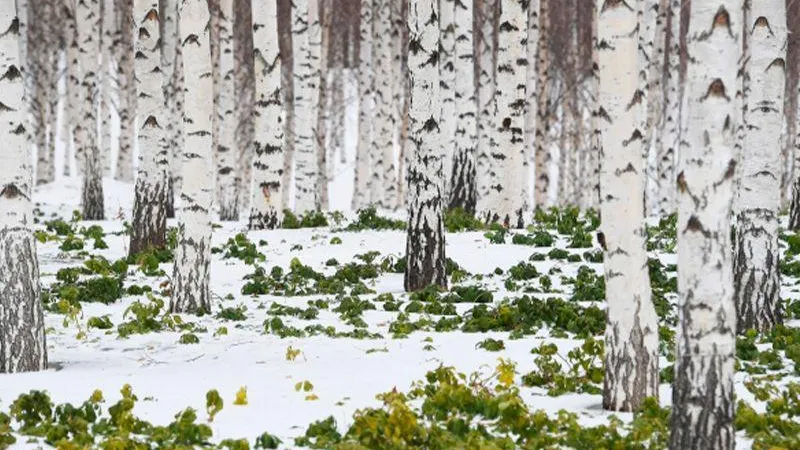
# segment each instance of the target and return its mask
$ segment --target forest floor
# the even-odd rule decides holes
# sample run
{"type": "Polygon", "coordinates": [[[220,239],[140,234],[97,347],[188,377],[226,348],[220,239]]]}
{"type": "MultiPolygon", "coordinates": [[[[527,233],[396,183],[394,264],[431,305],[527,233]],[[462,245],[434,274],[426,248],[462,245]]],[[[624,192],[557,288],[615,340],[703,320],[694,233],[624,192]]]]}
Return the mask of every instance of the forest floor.
{"type": "MultiPolygon", "coordinates": [[[[595,238],[593,218],[563,212],[544,215],[529,229],[510,233],[488,230],[447,233],[447,256],[451,259],[450,292],[426,292],[411,299],[403,290],[402,260],[406,235],[399,225],[386,215],[358,218],[355,213],[327,215],[328,226],[247,233],[246,222],[215,224],[211,273],[212,311],[207,316],[172,316],[166,313],[172,265],[168,256],[152,255],[121,268],[111,264],[127,257],[126,223],[132,202],[132,186],[106,180],[107,211],[112,220],[96,223],[72,221],[73,210],[78,209],[79,183],[72,178],[36,190],[39,238],[38,250],[46,308],[47,339],[50,367],[46,372],[0,376],[0,412],[8,411],[17,397],[32,390],[46,390],[54,403],[81,404],[99,388],[110,405],[121,398],[121,388],[128,383],[138,398],[134,411],[139,418],[164,426],[188,406],[200,411],[197,421],[209,425],[215,443],[230,438],[254,440],[266,431],[284,441],[278,448],[301,448],[305,443],[293,439],[304,435],[310,423],[332,416],[342,434],[352,426],[357,409],[383,407],[375,395],[392,391],[406,392],[427,373],[443,365],[465,374],[479,373],[512,387],[530,411],[542,410],[554,418],[560,409],[575,413],[581,426],[607,424],[610,414],[601,409],[602,359],[596,345],[602,338],[604,299],[601,254],[595,238]],[[207,391],[217,389],[225,407],[208,420],[207,391]],[[246,405],[234,405],[237,392],[246,387],[246,405]],[[513,362],[513,380],[502,380],[513,362]]],[[[651,272],[662,324],[662,338],[669,339],[675,324],[674,224],[665,222],[650,229],[651,272]]],[[[767,408],[745,384],[763,373],[784,375],[776,383],[780,389],[797,378],[794,357],[784,349],[772,367],[760,357],[775,346],[759,337],[746,342],[756,354],[740,354],[741,369],[736,376],[736,395],[762,414],[767,408]]],[[[797,277],[783,276],[783,298],[797,314],[797,277]]],[[[16,435],[19,448],[41,446],[46,439],[16,435]]],[[[661,406],[670,405],[671,391],[667,375],[660,389],[661,406]]],[[[660,368],[671,366],[672,345],[666,342],[660,368]]],[[[749,448],[752,440],[741,430],[736,437],[740,448],[749,448]]],[[[624,413],[615,415],[627,424],[634,416],[624,413]]],[[[792,239],[781,244],[790,249],[792,239]]]]}

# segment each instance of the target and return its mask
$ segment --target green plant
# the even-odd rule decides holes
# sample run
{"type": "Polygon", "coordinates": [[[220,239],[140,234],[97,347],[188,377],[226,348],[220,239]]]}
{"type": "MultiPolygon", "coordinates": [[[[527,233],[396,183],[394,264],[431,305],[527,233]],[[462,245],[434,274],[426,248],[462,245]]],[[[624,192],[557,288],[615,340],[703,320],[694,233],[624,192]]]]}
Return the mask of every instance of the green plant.
{"type": "Polygon", "coordinates": [[[369,207],[358,211],[357,216],[357,220],[351,223],[344,228],[345,231],[383,230],[405,230],[407,226],[405,222],[400,220],[393,220],[379,216],[375,208],[369,207]]]}
{"type": "Polygon", "coordinates": [[[445,229],[449,232],[453,233],[467,231],[479,231],[485,228],[483,222],[476,218],[471,214],[461,208],[453,208],[446,211],[444,219],[445,229]]]}

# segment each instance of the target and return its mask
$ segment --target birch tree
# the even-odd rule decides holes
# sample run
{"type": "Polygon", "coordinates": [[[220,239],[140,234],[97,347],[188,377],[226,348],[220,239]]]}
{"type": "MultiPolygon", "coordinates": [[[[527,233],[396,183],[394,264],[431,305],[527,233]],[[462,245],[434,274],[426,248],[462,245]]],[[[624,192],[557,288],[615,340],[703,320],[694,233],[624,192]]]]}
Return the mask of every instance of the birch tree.
{"type": "Polygon", "coordinates": [[[692,3],[687,40],[689,57],[686,88],[688,101],[685,136],[689,146],[679,155],[677,248],[678,258],[678,311],[679,323],[676,338],[675,380],[673,384],[670,449],[703,448],[734,449],[734,379],[736,314],[730,233],[734,175],[736,170],[735,135],[740,116],[735,99],[738,62],[741,51],[742,9],[739,0],[692,3]]]}
{"type": "Polygon", "coordinates": [[[216,109],[219,133],[216,151],[216,184],[217,188],[216,197],[219,209],[220,219],[224,221],[238,220],[238,165],[239,153],[236,147],[235,137],[236,129],[236,94],[234,90],[233,7],[233,0],[218,0],[219,26],[219,80],[216,109]]]}
{"type": "Polygon", "coordinates": [[[210,272],[211,206],[213,194],[211,125],[213,110],[213,89],[211,77],[211,65],[209,27],[210,15],[207,0],[182,0],[179,17],[185,80],[185,98],[184,123],[186,138],[182,158],[183,184],[181,194],[181,206],[178,230],[178,245],[175,252],[175,263],[171,288],[172,292],[170,311],[177,313],[197,313],[210,311],[210,297],[209,284],[210,272]]]}
{"type": "Polygon", "coordinates": [[[111,114],[113,106],[112,89],[115,82],[111,76],[111,69],[113,57],[114,32],[117,22],[114,9],[113,0],[101,0],[101,39],[100,43],[101,61],[99,69],[100,85],[98,107],[100,118],[100,151],[102,158],[104,175],[110,177],[112,173],[111,136],[111,114]]]}
{"type": "Polygon", "coordinates": [[[0,172],[0,257],[0,374],[44,370],[47,366],[47,350],[45,336],[45,327],[40,294],[39,272],[33,228],[32,178],[30,163],[31,150],[26,128],[25,86],[20,58],[20,39],[19,28],[15,26],[17,15],[14,1],[0,2],[0,24],[5,31],[0,38],[0,98],[4,119],[0,128],[4,147],[0,154],[0,165],[5,169],[0,172]]]}
{"type": "Polygon", "coordinates": [[[373,127],[372,118],[374,106],[372,55],[372,29],[373,13],[372,0],[362,0],[360,12],[360,35],[358,77],[359,116],[358,123],[358,140],[356,152],[354,187],[354,194],[351,207],[355,210],[368,206],[370,200],[370,189],[371,181],[370,162],[373,127]]]}
{"type": "Polygon", "coordinates": [[[174,201],[177,190],[175,181],[176,175],[181,169],[178,156],[182,147],[182,141],[181,136],[183,128],[181,121],[182,115],[178,95],[182,93],[182,89],[178,89],[176,77],[178,65],[177,59],[179,46],[178,23],[178,0],[160,0],[159,4],[161,8],[161,70],[163,74],[163,97],[165,101],[164,129],[170,164],[170,172],[168,182],[167,207],[167,217],[175,217],[174,201]]]}
{"type": "Polygon", "coordinates": [[[549,41],[550,37],[550,21],[549,12],[551,0],[540,0],[539,24],[538,59],[537,65],[538,77],[537,85],[538,89],[538,97],[536,126],[535,171],[536,177],[534,190],[535,206],[542,207],[547,205],[550,186],[550,166],[552,159],[552,150],[550,146],[550,107],[549,102],[552,71],[551,69],[549,41]]]}
{"type": "Polygon", "coordinates": [[[165,121],[165,103],[163,93],[164,74],[161,69],[160,26],[159,5],[158,0],[134,0],[134,17],[138,26],[135,45],[135,69],[138,97],[139,131],[138,136],[139,158],[138,174],[136,181],[129,254],[134,255],[150,249],[164,248],[166,244],[167,203],[169,171],[169,151],[167,138],[164,127],[165,121]]]}
{"type": "Polygon", "coordinates": [[[94,31],[99,29],[100,17],[100,5],[99,0],[84,0],[77,3],[79,58],[81,74],[80,120],[76,122],[75,133],[76,147],[80,149],[81,159],[80,163],[83,167],[82,199],[83,219],[88,220],[104,220],[103,170],[96,124],[97,113],[96,106],[97,79],[98,65],[97,56],[100,50],[99,41],[94,31]]]}
{"type": "Polygon", "coordinates": [[[644,223],[644,185],[643,134],[640,128],[646,113],[643,94],[639,83],[638,26],[636,4],[619,1],[597,0],[598,25],[599,103],[604,115],[600,123],[601,143],[601,169],[600,174],[602,230],[605,237],[604,267],[608,308],[605,341],[603,404],[605,409],[616,411],[634,411],[640,408],[646,397],[658,397],[658,323],[651,297],[647,264],[646,239],[644,223]]]}
{"type": "Polygon", "coordinates": [[[316,129],[319,70],[320,30],[318,8],[318,0],[295,0],[292,10],[293,56],[294,67],[295,123],[296,144],[295,157],[295,210],[300,214],[319,209],[317,170],[317,154],[316,129]]]}
{"type": "Polygon", "coordinates": [[[524,127],[526,72],[526,49],[527,29],[525,3],[519,0],[510,0],[503,3],[500,18],[497,52],[497,77],[495,82],[493,132],[490,138],[490,167],[488,195],[478,200],[478,216],[487,223],[498,222],[508,227],[519,228],[523,226],[524,194],[524,160],[526,152],[523,133],[524,127]]]}
{"type": "Polygon", "coordinates": [[[477,193],[476,177],[475,144],[477,140],[477,108],[475,84],[473,25],[473,1],[457,0],[455,4],[454,20],[455,26],[455,73],[459,73],[455,80],[455,109],[457,116],[455,135],[455,144],[449,188],[449,208],[461,208],[473,215],[476,211],[477,193]]]}
{"type": "Polygon", "coordinates": [[[495,91],[495,80],[496,70],[494,33],[495,27],[495,18],[498,8],[498,0],[483,0],[483,9],[480,13],[482,17],[478,45],[479,68],[477,93],[478,99],[478,134],[476,154],[476,173],[477,195],[478,200],[485,199],[489,192],[491,184],[490,176],[491,172],[491,149],[492,127],[495,104],[494,99],[495,91]]]}
{"type": "Polygon", "coordinates": [[[441,111],[439,100],[438,66],[434,63],[440,44],[439,37],[437,0],[410,0],[408,14],[409,40],[409,53],[408,60],[411,91],[409,114],[409,139],[410,165],[408,169],[408,186],[409,218],[407,231],[406,264],[404,286],[406,291],[416,291],[433,284],[446,287],[447,283],[445,268],[444,199],[442,194],[443,162],[439,140],[439,123],[441,111]]]}
{"type": "Polygon", "coordinates": [[[750,85],[748,102],[750,106],[746,111],[748,126],[745,137],[738,190],[738,204],[740,209],[736,217],[733,266],[735,295],[737,308],[737,330],[741,333],[752,328],[765,332],[782,321],[780,298],[780,274],[778,268],[780,255],[778,240],[782,163],[780,139],[782,126],[786,72],[786,4],[784,0],[753,1],[749,17],[754,19],[748,27],[751,56],[748,66],[750,85]]]}
{"type": "Polygon", "coordinates": [[[680,74],[680,28],[681,0],[670,0],[668,25],[669,33],[669,46],[667,51],[666,92],[664,100],[665,104],[665,113],[661,146],[656,148],[658,187],[657,213],[663,217],[675,211],[675,160],[680,141],[682,92],[680,74]]]}
{"type": "Polygon", "coordinates": [[[392,106],[393,94],[392,87],[393,81],[392,64],[391,7],[390,0],[373,0],[373,13],[372,17],[373,33],[371,41],[372,47],[373,87],[372,96],[374,101],[373,130],[370,163],[372,174],[372,180],[370,185],[371,203],[384,208],[393,208],[396,201],[395,196],[394,136],[392,106]]]}
{"type": "Polygon", "coordinates": [[[118,110],[120,122],[120,130],[119,147],[115,179],[125,182],[133,182],[133,147],[136,130],[135,125],[137,104],[135,74],[135,67],[133,47],[133,2],[129,0],[117,0],[117,10],[119,26],[115,34],[114,46],[117,51],[118,70],[117,77],[119,85],[118,96],[118,110]]]}
{"type": "Polygon", "coordinates": [[[282,145],[284,141],[284,116],[281,87],[281,57],[278,43],[277,22],[277,0],[254,0],[252,6],[253,19],[255,80],[256,98],[254,115],[255,119],[255,157],[253,165],[253,187],[249,225],[250,230],[279,228],[282,219],[281,189],[282,165],[282,145]]]}
{"type": "Polygon", "coordinates": [[[456,148],[456,133],[458,114],[456,108],[456,96],[455,87],[457,75],[455,70],[456,46],[455,13],[456,0],[439,0],[439,9],[440,45],[438,63],[439,68],[440,100],[442,110],[440,124],[440,141],[443,148],[444,194],[446,199],[449,195],[449,188],[448,179],[452,172],[452,164],[454,152],[456,148]]]}
{"type": "MultiPolygon", "coordinates": [[[[525,140],[526,152],[525,159],[536,169],[535,163],[536,135],[538,100],[538,58],[540,33],[539,35],[539,26],[540,0],[529,0],[527,24],[527,43],[526,47],[527,53],[527,80],[526,91],[527,101],[525,115],[525,140]]],[[[535,188],[535,171],[533,175],[525,174],[528,182],[526,195],[531,199],[535,188]]]]}

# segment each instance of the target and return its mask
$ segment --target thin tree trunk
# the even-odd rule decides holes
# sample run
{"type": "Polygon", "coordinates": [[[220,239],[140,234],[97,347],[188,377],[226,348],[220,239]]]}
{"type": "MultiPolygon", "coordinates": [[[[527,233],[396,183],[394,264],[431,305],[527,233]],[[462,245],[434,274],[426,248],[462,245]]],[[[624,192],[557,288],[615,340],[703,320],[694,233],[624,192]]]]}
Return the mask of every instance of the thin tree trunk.
{"type": "Polygon", "coordinates": [[[77,19],[77,8],[75,2],[65,2],[66,44],[67,98],[65,112],[68,117],[64,119],[67,127],[65,147],[64,170],[64,175],[82,175],[81,158],[78,147],[75,142],[75,128],[80,117],[81,93],[80,64],[80,54],[77,19]],[[71,166],[74,158],[76,165],[76,169],[74,173],[71,166]]]}
{"type": "Polygon", "coordinates": [[[780,147],[786,75],[786,4],[784,0],[762,0],[752,3],[751,23],[747,27],[752,55],[748,66],[750,85],[749,102],[754,107],[746,111],[748,124],[742,156],[738,194],[740,210],[736,218],[736,233],[733,262],[735,295],[737,307],[737,332],[742,333],[750,329],[766,331],[783,322],[780,298],[780,274],[778,268],[780,254],[778,240],[782,162],[780,147]]]}
{"type": "Polygon", "coordinates": [[[105,215],[104,204],[101,155],[97,137],[96,113],[97,72],[98,68],[97,55],[100,50],[99,41],[94,33],[100,23],[100,7],[99,0],[83,0],[77,4],[78,38],[80,46],[81,92],[80,110],[81,114],[75,128],[76,140],[76,148],[80,149],[79,153],[82,157],[83,173],[82,197],[83,219],[88,220],[103,220],[105,215]]]}
{"type": "Polygon", "coordinates": [[[138,141],[139,151],[139,166],[136,181],[129,254],[133,255],[152,249],[160,249],[166,246],[167,203],[169,171],[169,150],[165,125],[164,74],[161,68],[160,29],[159,0],[134,0],[134,18],[139,21],[135,45],[135,72],[137,85],[140,126],[138,141]]]}
{"type": "Polygon", "coordinates": [[[182,113],[178,108],[177,96],[178,92],[176,80],[177,56],[179,44],[178,27],[178,0],[160,0],[161,14],[161,69],[163,73],[163,93],[166,114],[163,118],[167,144],[170,169],[167,187],[167,218],[175,218],[175,199],[176,195],[175,176],[181,170],[178,157],[180,151],[178,136],[184,126],[181,121],[182,113]]]}
{"type": "Polygon", "coordinates": [[[526,196],[529,200],[534,200],[533,205],[537,205],[533,195],[535,188],[536,172],[536,135],[538,100],[538,54],[540,46],[540,39],[539,26],[540,0],[530,0],[528,5],[527,56],[528,65],[527,69],[526,93],[527,99],[525,117],[525,130],[526,162],[534,167],[533,175],[529,167],[525,176],[527,181],[526,196]]]}
{"type": "Polygon", "coordinates": [[[552,159],[552,150],[550,144],[550,98],[551,70],[549,41],[550,27],[549,9],[551,0],[540,0],[539,26],[538,73],[538,94],[535,159],[535,169],[536,177],[534,193],[536,207],[545,207],[549,202],[550,176],[549,172],[552,159]]]}
{"type": "Polygon", "coordinates": [[[136,85],[134,77],[132,1],[128,0],[117,0],[117,13],[119,17],[119,27],[115,35],[114,46],[117,50],[118,72],[117,76],[119,85],[118,94],[118,109],[120,121],[119,151],[117,157],[117,165],[115,173],[115,179],[125,182],[133,182],[133,147],[136,131],[135,127],[137,106],[136,91],[136,85]]]}
{"type": "Polygon", "coordinates": [[[473,2],[457,0],[455,4],[455,72],[459,74],[455,79],[455,109],[457,116],[455,135],[456,148],[453,157],[449,194],[449,208],[461,208],[470,214],[474,215],[476,211],[477,194],[475,156],[475,144],[477,140],[477,103],[475,95],[473,21],[473,2]]]}
{"type": "Polygon", "coordinates": [[[39,272],[33,228],[32,180],[30,162],[30,142],[25,129],[27,121],[24,77],[20,60],[21,39],[19,29],[13,25],[17,18],[14,2],[3,2],[0,8],[0,21],[3,29],[10,31],[0,35],[0,70],[4,74],[0,83],[0,103],[4,108],[3,133],[3,149],[0,153],[0,165],[5,169],[0,172],[0,267],[0,374],[44,370],[47,366],[47,349],[45,335],[45,326],[40,295],[39,272]]]}
{"type": "Polygon", "coordinates": [[[213,88],[211,76],[212,67],[209,30],[210,14],[207,0],[183,0],[180,11],[180,28],[184,66],[186,101],[184,116],[186,135],[182,166],[183,172],[180,219],[178,230],[178,244],[175,255],[170,311],[177,313],[194,313],[209,312],[211,307],[209,285],[210,273],[211,207],[213,195],[212,154],[213,149],[211,139],[213,107],[213,88]]]}
{"type": "Polygon", "coordinates": [[[666,72],[667,84],[665,99],[664,133],[660,147],[656,148],[657,153],[658,173],[658,214],[663,217],[674,212],[676,205],[675,192],[675,159],[680,143],[681,121],[680,117],[682,101],[681,95],[680,58],[681,51],[680,32],[681,0],[671,0],[670,5],[668,26],[669,30],[668,67],[666,72]]]}
{"type": "Polygon", "coordinates": [[[295,182],[295,211],[302,214],[319,209],[317,169],[317,156],[316,128],[319,73],[320,30],[319,21],[318,0],[295,0],[292,11],[293,15],[293,49],[296,121],[295,182]]]}
{"type": "Polygon", "coordinates": [[[496,93],[495,82],[496,67],[494,37],[495,30],[494,23],[498,9],[497,0],[483,0],[483,6],[480,39],[478,44],[479,70],[477,91],[478,101],[478,133],[476,159],[477,209],[480,209],[481,205],[490,194],[491,186],[491,152],[494,110],[496,106],[494,99],[496,93]]]}
{"type": "Polygon", "coordinates": [[[439,0],[439,10],[440,44],[438,63],[439,68],[440,100],[442,110],[440,124],[440,139],[443,150],[444,164],[444,180],[443,191],[445,198],[449,198],[449,192],[450,188],[449,179],[453,169],[452,165],[454,154],[456,150],[456,134],[458,115],[456,108],[456,96],[455,87],[457,76],[455,69],[456,59],[456,41],[455,16],[456,0],[439,0]]]}
{"type": "Polygon", "coordinates": [[[438,68],[429,62],[440,46],[438,23],[432,19],[438,13],[437,0],[410,0],[408,14],[409,36],[409,66],[411,85],[411,95],[409,115],[410,153],[410,165],[408,169],[409,189],[409,217],[407,234],[406,263],[404,286],[406,291],[416,291],[435,284],[446,288],[447,282],[445,268],[444,199],[442,193],[443,170],[441,148],[439,140],[439,125],[440,116],[438,68]]]}
{"type": "Polygon", "coordinates": [[[373,130],[374,92],[373,88],[374,84],[372,45],[372,29],[373,13],[372,0],[362,0],[360,12],[360,34],[358,80],[359,122],[358,127],[358,142],[356,152],[354,183],[354,192],[352,204],[352,209],[357,210],[368,206],[370,201],[372,177],[370,160],[373,130]]]}
{"type": "Polygon", "coordinates": [[[279,227],[283,217],[281,189],[282,151],[284,129],[282,123],[284,119],[283,102],[283,95],[281,91],[281,59],[277,33],[277,3],[272,0],[263,3],[258,1],[253,2],[254,61],[256,98],[254,115],[255,119],[255,159],[253,165],[253,187],[249,225],[250,230],[271,229],[279,227]]]}
{"type": "Polygon", "coordinates": [[[219,32],[218,48],[219,58],[219,77],[218,81],[216,110],[219,133],[216,151],[216,197],[218,204],[221,221],[234,221],[239,219],[238,204],[238,192],[239,178],[238,162],[240,153],[236,146],[236,97],[234,81],[233,16],[233,0],[218,0],[219,32]]]}
{"type": "Polygon", "coordinates": [[[670,432],[670,450],[695,448],[733,449],[735,445],[734,416],[734,382],[736,311],[734,297],[730,227],[736,162],[734,148],[740,115],[735,100],[739,57],[741,53],[742,9],[739,0],[722,0],[714,3],[693,2],[689,24],[688,43],[687,95],[688,101],[685,135],[688,142],[687,151],[680,154],[678,185],[678,273],[678,308],[680,321],[676,337],[677,348],[670,432]]]}
{"type": "Polygon", "coordinates": [[[113,38],[116,26],[116,18],[114,14],[113,0],[101,0],[101,40],[100,44],[101,60],[99,71],[100,85],[98,108],[100,116],[100,151],[102,158],[104,176],[112,176],[111,116],[111,111],[113,107],[112,94],[112,87],[114,83],[111,77],[111,70],[113,55],[113,38]]]}
{"type": "Polygon", "coordinates": [[[320,40],[320,53],[318,71],[317,113],[315,130],[316,160],[316,174],[318,191],[316,195],[319,200],[319,208],[326,211],[329,206],[328,179],[328,157],[327,134],[331,112],[329,102],[328,79],[331,52],[332,18],[332,10],[334,6],[330,0],[318,0],[321,33],[320,40]]]}

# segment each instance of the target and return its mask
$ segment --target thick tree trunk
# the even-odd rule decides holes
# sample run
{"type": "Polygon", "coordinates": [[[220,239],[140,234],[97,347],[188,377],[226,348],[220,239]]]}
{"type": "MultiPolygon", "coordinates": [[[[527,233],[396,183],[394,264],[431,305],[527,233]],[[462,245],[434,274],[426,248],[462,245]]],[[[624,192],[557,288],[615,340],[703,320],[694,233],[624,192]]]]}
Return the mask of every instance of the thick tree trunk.
{"type": "Polygon", "coordinates": [[[253,187],[249,225],[250,230],[279,228],[283,218],[281,186],[282,164],[282,145],[284,141],[284,127],[283,94],[281,90],[281,60],[277,32],[277,6],[275,1],[267,0],[266,2],[254,1],[253,6],[254,61],[256,98],[254,115],[255,119],[255,159],[253,165],[253,187]]]}
{"type": "Polygon", "coordinates": [[[680,155],[680,172],[677,177],[678,193],[678,257],[679,323],[676,339],[677,348],[671,422],[670,448],[674,450],[692,448],[733,449],[735,444],[734,427],[734,379],[736,314],[730,233],[734,175],[736,171],[735,136],[740,116],[735,99],[739,57],[741,53],[742,9],[739,0],[724,0],[713,3],[692,3],[688,34],[687,105],[684,135],[689,145],[680,155]]]}
{"type": "Polygon", "coordinates": [[[459,73],[455,80],[455,109],[457,116],[455,135],[455,150],[453,157],[449,194],[449,208],[461,208],[474,215],[476,211],[477,194],[475,152],[475,144],[477,140],[477,107],[475,85],[473,25],[473,2],[467,1],[455,1],[455,73],[459,73]]]}
{"type": "Polygon", "coordinates": [[[411,94],[409,116],[409,135],[410,165],[408,169],[409,189],[409,217],[407,234],[406,263],[404,286],[406,291],[415,291],[433,284],[446,287],[447,283],[445,268],[444,199],[442,194],[443,160],[439,138],[439,124],[440,114],[438,68],[436,64],[431,64],[431,59],[440,46],[438,22],[430,19],[438,13],[437,0],[410,0],[408,16],[409,33],[409,66],[411,85],[411,94]]]}
{"type": "Polygon", "coordinates": [[[527,29],[525,5],[519,0],[511,0],[503,4],[500,19],[498,42],[497,75],[495,86],[493,125],[494,129],[491,138],[489,189],[488,194],[478,200],[478,216],[488,223],[498,222],[508,227],[520,228],[524,226],[523,214],[524,208],[524,168],[523,164],[526,152],[523,133],[524,123],[526,75],[526,49],[527,29]]]}
{"type": "Polygon", "coordinates": [[[80,47],[81,91],[80,112],[80,120],[76,123],[75,133],[76,145],[82,158],[81,163],[83,167],[82,202],[83,216],[84,220],[104,220],[103,176],[100,149],[98,145],[96,121],[97,115],[96,103],[98,65],[97,56],[100,50],[99,41],[93,30],[99,29],[100,15],[100,7],[99,0],[85,0],[77,3],[78,37],[80,47]]]}
{"type": "Polygon", "coordinates": [[[372,0],[362,0],[360,12],[360,33],[358,79],[358,93],[359,109],[358,132],[354,178],[354,193],[351,207],[355,210],[363,208],[369,205],[371,201],[371,188],[372,180],[370,159],[372,151],[373,122],[372,121],[375,108],[374,83],[372,44],[372,29],[373,13],[372,0]]]}
{"type": "Polygon", "coordinates": [[[645,186],[642,125],[647,111],[639,81],[638,27],[637,12],[622,2],[610,3],[604,0],[597,0],[600,83],[599,90],[600,109],[606,113],[600,123],[601,141],[601,169],[600,173],[602,230],[605,237],[605,261],[604,266],[608,306],[605,342],[603,405],[605,409],[616,411],[634,411],[640,409],[646,397],[658,397],[658,321],[652,301],[647,267],[646,236],[644,226],[644,190],[645,186]]]}
{"type": "Polygon", "coordinates": [[[0,165],[5,169],[0,172],[0,258],[0,374],[44,370],[47,366],[47,353],[44,318],[40,298],[39,272],[33,230],[32,180],[30,162],[30,145],[26,128],[25,87],[20,59],[20,33],[14,23],[17,18],[14,2],[3,2],[0,6],[0,23],[7,32],[0,36],[0,71],[4,74],[0,82],[0,104],[4,106],[3,127],[0,131],[3,137],[3,149],[0,153],[0,165]]]}
{"type": "Polygon", "coordinates": [[[180,11],[180,28],[184,65],[186,101],[184,119],[186,138],[182,161],[183,180],[178,238],[172,284],[172,296],[170,310],[176,313],[192,313],[209,312],[211,307],[209,285],[210,272],[211,206],[213,196],[212,149],[211,135],[213,108],[213,87],[211,77],[211,65],[209,27],[210,15],[207,0],[183,0],[180,11]]]}
{"type": "Polygon", "coordinates": [[[782,164],[780,146],[786,75],[786,9],[784,0],[764,0],[752,3],[751,18],[755,18],[747,27],[752,55],[748,67],[750,84],[749,103],[754,106],[745,112],[749,126],[745,136],[744,147],[740,161],[741,168],[737,202],[740,208],[736,220],[733,263],[735,295],[737,308],[737,329],[740,334],[750,329],[765,331],[782,322],[782,310],[779,295],[780,291],[779,254],[778,237],[782,164]]]}
{"type": "Polygon", "coordinates": [[[216,196],[221,221],[234,221],[239,219],[238,204],[238,182],[239,172],[238,168],[239,152],[236,146],[236,95],[234,87],[233,10],[233,0],[217,0],[219,26],[218,55],[219,77],[218,81],[216,111],[219,134],[215,150],[216,154],[216,196]]]}
{"type": "Polygon", "coordinates": [[[132,4],[131,0],[117,0],[117,6],[116,10],[119,17],[119,27],[116,33],[114,45],[117,50],[119,92],[118,99],[118,109],[120,121],[119,151],[117,157],[117,165],[115,173],[115,179],[125,182],[133,182],[133,147],[136,131],[135,127],[137,106],[136,89],[136,83],[134,77],[135,67],[133,48],[133,30],[134,26],[132,4]]]}
{"type": "Polygon", "coordinates": [[[478,99],[478,134],[476,154],[476,170],[477,202],[482,202],[490,195],[491,183],[491,153],[494,111],[496,105],[494,99],[496,78],[495,42],[494,38],[495,30],[495,17],[498,11],[498,0],[484,0],[478,47],[479,67],[477,93],[478,99]]]}
{"type": "Polygon", "coordinates": [[[136,181],[129,254],[134,255],[147,250],[164,248],[166,244],[166,231],[169,166],[169,151],[166,131],[163,126],[166,122],[165,103],[163,94],[164,76],[161,65],[159,5],[158,0],[134,0],[134,17],[138,20],[135,47],[135,72],[137,84],[140,129],[138,138],[139,156],[138,174],[136,181]]]}
{"type": "Polygon", "coordinates": [[[668,27],[669,31],[666,78],[665,111],[663,129],[663,135],[660,145],[656,149],[657,153],[658,189],[657,212],[662,217],[675,212],[676,205],[675,170],[675,159],[680,144],[682,92],[680,85],[681,81],[680,72],[680,55],[681,51],[680,32],[681,0],[670,0],[668,27]]]}
{"type": "Polygon", "coordinates": [[[295,211],[302,214],[319,209],[317,169],[317,154],[316,130],[319,72],[320,30],[319,21],[318,0],[295,0],[292,11],[293,17],[293,49],[296,121],[295,126],[295,211]]]}
{"type": "Polygon", "coordinates": [[[535,173],[536,178],[534,190],[535,203],[537,207],[546,207],[549,202],[550,176],[549,172],[552,159],[552,149],[550,143],[550,89],[552,70],[550,59],[550,26],[549,9],[551,0],[540,0],[538,56],[537,70],[538,74],[537,86],[538,90],[538,98],[536,126],[535,173]]]}

